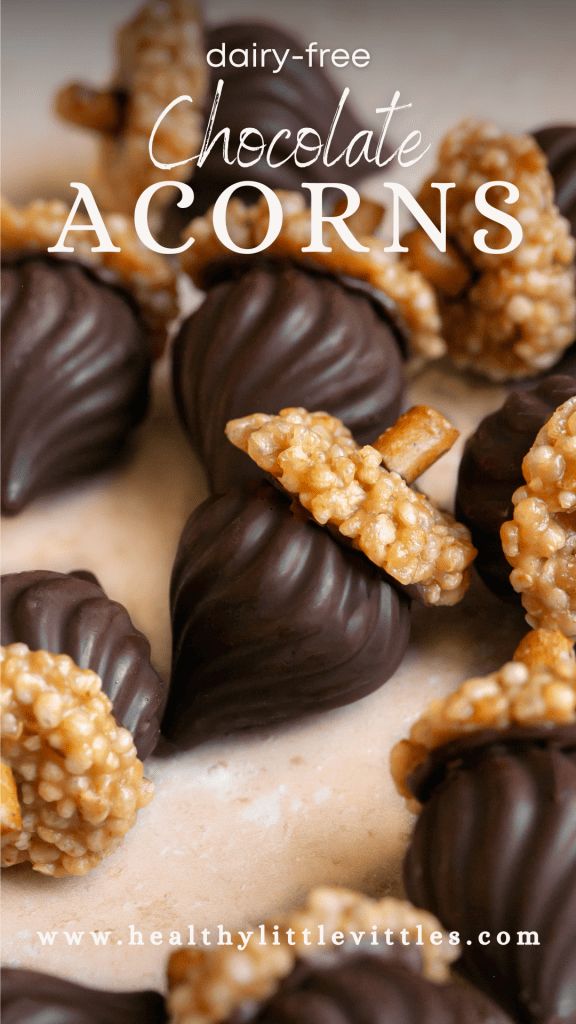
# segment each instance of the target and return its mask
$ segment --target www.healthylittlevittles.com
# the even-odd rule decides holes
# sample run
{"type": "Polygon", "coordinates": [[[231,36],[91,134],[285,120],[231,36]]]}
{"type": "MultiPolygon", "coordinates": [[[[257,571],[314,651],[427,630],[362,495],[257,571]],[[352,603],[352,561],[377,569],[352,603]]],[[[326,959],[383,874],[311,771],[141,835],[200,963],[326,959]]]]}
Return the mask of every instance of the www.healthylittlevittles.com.
{"type": "Polygon", "coordinates": [[[481,931],[474,939],[463,939],[458,931],[430,931],[422,925],[399,929],[375,927],[361,930],[334,930],[323,924],[300,930],[262,923],[251,929],[232,932],[220,924],[212,928],[200,928],[191,923],[182,929],[166,930],[145,930],[130,923],[122,934],[112,930],[66,930],[36,931],[36,939],[41,947],[62,945],[73,947],[91,946],[96,947],[125,946],[132,947],[144,946],[191,947],[207,948],[218,947],[232,947],[242,952],[252,946],[265,947],[287,945],[293,947],[317,948],[325,953],[343,947],[354,948],[383,949],[398,946],[425,946],[429,943],[436,947],[478,944],[482,946],[540,946],[538,931],[498,932],[481,931]]]}

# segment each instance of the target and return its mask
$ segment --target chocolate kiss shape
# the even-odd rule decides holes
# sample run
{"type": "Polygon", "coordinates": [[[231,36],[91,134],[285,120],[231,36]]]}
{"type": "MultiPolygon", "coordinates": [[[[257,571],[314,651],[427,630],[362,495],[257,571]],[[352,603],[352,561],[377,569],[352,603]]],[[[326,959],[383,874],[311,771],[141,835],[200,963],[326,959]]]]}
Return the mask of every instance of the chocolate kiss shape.
{"type": "Polygon", "coordinates": [[[164,1000],[160,994],[151,991],[131,992],[112,992],[88,988],[61,978],[33,971],[10,968],[2,968],[1,1008],[3,1024],[165,1024],[167,1017],[164,1000]]]}
{"type": "Polygon", "coordinates": [[[484,419],[466,443],[459,471],[456,499],[456,515],[471,531],[473,542],[479,553],[474,565],[485,583],[499,596],[512,600],[519,600],[509,582],[511,568],[504,555],[500,538],[500,526],[513,517],[512,497],[516,489],[523,485],[522,462],[533,444],[539,431],[557,408],[576,393],[576,378],[555,375],[525,389],[512,391],[501,408],[484,419]]]}
{"type": "Polygon", "coordinates": [[[181,747],[191,747],[209,738],[248,728],[271,725],[352,702],[380,687],[398,667],[408,643],[410,618],[409,601],[392,588],[364,557],[339,545],[325,530],[291,512],[288,500],[267,483],[249,494],[238,490],[206,500],[192,515],[183,532],[173,570],[171,588],[173,639],[172,681],[162,732],[181,747]]]}
{"type": "Polygon", "coordinates": [[[560,211],[570,222],[572,234],[576,236],[576,124],[570,125],[553,125],[542,128],[533,133],[536,140],[547,157],[550,172],[554,182],[556,202],[560,211]]]}
{"type": "Polygon", "coordinates": [[[145,636],[135,628],[125,607],[107,597],[95,577],[85,572],[66,574],[38,570],[4,575],[2,579],[2,605],[1,644],[24,643],[32,650],[46,650],[58,654],[68,654],[80,668],[90,668],[100,676],[104,692],[110,697],[117,722],[131,731],[140,758],[145,758],[152,752],[158,741],[166,687],[150,663],[150,645],[145,636]]]}
{"type": "Polygon", "coordinates": [[[142,419],[147,407],[151,357],[142,322],[130,297],[76,262],[37,255],[22,255],[2,260],[2,333],[3,337],[2,410],[2,511],[14,515],[33,499],[65,483],[94,472],[116,460],[129,434],[142,419]]]}
{"type": "MultiPolygon", "coordinates": [[[[459,931],[463,944],[461,967],[469,978],[505,1008],[518,1024],[572,1024],[576,1019],[576,728],[557,728],[534,737],[506,742],[506,734],[482,746],[478,739],[445,747],[445,768],[433,785],[415,794],[424,802],[405,861],[404,878],[410,900],[436,914],[446,929],[459,931]],[[518,932],[537,932],[539,945],[517,944],[518,932]],[[502,931],[511,934],[509,945],[497,945],[496,936],[502,931]],[[477,937],[489,931],[493,943],[481,946],[477,937]]],[[[436,769],[442,756],[442,748],[435,752],[436,769]]]]}
{"type": "MultiPolygon", "coordinates": [[[[292,975],[280,987],[254,1019],[254,1024],[374,1024],[510,1024],[507,1017],[481,993],[457,984],[437,984],[395,962],[378,955],[345,952],[323,967],[320,960],[314,964],[300,962],[292,975]]],[[[233,1016],[229,1024],[237,1024],[233,1016]]]]}
{"type": "Polygon", "coordinates": [[[213,285],[201,307],[183,324],[174,347],[173,381],[177,408],[186,430],[207,471],[211,488],[214,492],[263,476],[256,466],[226,440],[224,429],[228,420],[258,411],[272,414],[289,405],[324,410],[343,420],[361,444],[372,441],[397,419],[403,394],[403,372],[397,332],[383,306],[353,283],[289,266],[268,265],[249,270],[240,276],[213,285]]]}

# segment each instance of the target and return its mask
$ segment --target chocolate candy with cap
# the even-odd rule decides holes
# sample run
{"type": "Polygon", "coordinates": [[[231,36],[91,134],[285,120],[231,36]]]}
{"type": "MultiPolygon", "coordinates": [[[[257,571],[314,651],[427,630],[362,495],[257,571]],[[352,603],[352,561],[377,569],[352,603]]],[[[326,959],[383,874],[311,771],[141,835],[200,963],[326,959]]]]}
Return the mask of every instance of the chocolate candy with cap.
{"type": "Polygon", "coordinates": [[[416,904],[437,915],[446,929],[459,931],[463,943],[461,968],[467,976],[506,1009],[514,1019],[533,1024],[556,1024],[576,1017],[576,678],[576,662],[570,642],[559,633],[541,630],[526,636],[511,661],[489,677],[470,679],[455,694],[436,702],[412,728],[409,739],[398,744],[392,755],[392,768],[398,787],[419,813],[404,865],[405,890],[416,904]],[[490,933],[490,943],[478,941],[481,933],[490,933]],[[510,936],[508,941],[498,941],[499,932],[510,936]]]}
{"type": "MultiPolygon", "coordinates": [[[[555,201],[554,184],[544,153],[532,136],[507,134],[488,122],[469,119],[456,126],[441,142],[437,168],[420,190],[418,198],[429,217],[438,221],[438,194],[431,183],[441,181],[456,183],[447,195],[447,251],[441,254],[420,227],[405,236],[407,265],[420,271],[435,288],[442,318],[442,330],[451,359],[459,366],[498,380],[529,378],[550,370],[572,343],[576,334],[575,240],[570,236],[570,226],[555,201]],[[478,186],[493,181],[511,182],[520,192],[512,214],[522,224],[523,236],[520,245],[508,252],[484,253],[476,245],[477,231],[486,232],[487,246],[503,251],[510,242],[510,230],[487,219],[474,205],[478,186]]],[[[503,213],[507,211],[507,191],[493,187],[488,193],[489,202],[503,213]]]]}
{"type": "MultiPolygon", "coordinates": [[[[371,233],[380,221],[383,208],[365,200],[351,221],[369,250],[362,258],[350,253],[336,234],[330,234],[331,253],[309,255],[301,252],[303,237],[310,228],[310,215],[301,197],[292,193],[278,193],[284,217],[280,235],[262,257],[241,257],[224,248],[215,232],[210,215],[195,220],[190,227],[197,242],[181,261],[196,285],[209,290],[203,305],[184,323],[174,346],[173,383],[177,408],[186,431],[207,470],[210,484],[216,492],[259,475],[225,443],[224,424],[257,408],[271,413],[294,403],[328,411],[346,420],[361,442],[376,436],[395,421],[403,396],[402,356],[409,350],[428,357],[443,350],[433,294],[421,276],[386,258],[371,233]]],[[[268,213],[264,201],[250,208],[238,201],[230,205],[230,231],[248,249],[257,243],[268,213]]]]}
{"type": "Polygon", "coordinates": [[[2,403],[2,511],[14,515],[36,498],[115,463],[145,415],[148,406],[149,380],[154,353],[164,342],[167,325],[175,311],[175,277],[172,269],[138,243],[134,230],[125,219],[117,216],[109,226],[120,253],[92,253],[93,235],[90,231],[74,232],[75,252],[64,258],[45,252],[57,240],[68,213],[63,203],[38,201],[19,211],[5,202],[2,206],[2,322],[3,346],[2,403]]]}
{"type": "Polygon", "coordinates": [[[368,562],[355,552],[344,550],[331,537],[300,514],[293,514],[285,497],[264,482],[252,492],[234,491],[209,499],[193,513],[183,532],[172,573],[171,602],[173,637],[173,669],[163,733],[179,747],[191,747],[207,739],[243,729],[268,726],[353,702],[380,687],[397,668],[407,647],[410,624],[409,601],[389,585],[368,562]]]}
{"type": "MultiPolygon", "coordinates": [[[[216,146],[202,166],[197,166],[191,178],[195,196],[194,211],[198,214],[206,213],[226,187],[247,178],[261,182],[273,188],[298,189],[302,182],[342,182],[353,184],[375,170],[363,157],[352,167],[342,159],[329,168],[319,158],[304,168],[298,166],[291,155],[299,132],[308,127],[323,140],[327,138],[341,97],[325,70],[316,63],[309,67],[304,61],[288,58],[279,74],[270,66],[251,68],[232,67],[229,63],[212,69],[206,107],[209,115],[219,80],[224,83],[211,135],[212,139],[224,128],[230,128],[229,160],[224,159],[222,146],[216,146]],[[279,136],[274,152],[274,167],[264,156],[247,171],[235,162],[241,132],[249,126],[259,132],[267,149],[272,140],[279,136]]],[[[239,21],[212,27],[206,32],[206,51],[224,47],[226,51],[275,48],[278,53],[303,54],[305,46],[302,40],[278,26],[267,23],[239,21]]],[[[363,127],[347,99],[334,128],[332,152],[340,154],[363,127]]],[[[174,237],[185,226],[185,212],[173,207],[168,212],[169,234],[174,237]]],[[[242,197],[251,203],[258,194],[246,188],[242,197]]],[[[381,151],[384,158],[388,151],[387,147],[381,151]]]]}
{"type": "Polygon", "coordinates": [[[4,1024],[56,1024],[104,1024],[167,1024],[167,1015],[164,999],[160,994],[152,991],[128,992],[114,992],[89,988],[63,978],[30,970],[4,967],[1,973],[1,990],[0,1005],[4,1024]]]}
{"type": "MultiPolygon", "coordinates": [[[[115,69],[109,83],[100,89],[81,83],[70,83],[59,90],[55,101],[56,111],[65,121],[93,132],[99,141],[95,185],[97,197],[104,208],[132,215],[138,198],[145,189],[159,182],[186,180],[189,175],[189,160],[197,153],[202,137],[203,109],[208,81],[200,6],[196,0],[147,0],[117,32],[115,69]],[[181,102],[174,107],[156,130],[154,151],[157,163],[176,165],[158,167],[149,157],[150,138],[160,116],[169,104],[182,95],[190,96],[193,102],[181,102]]],[[[174,189],[164,188],[156,193],[150,205],[150,221],[161,224],[164,208],[174,197],[174,189]]]]}
{"type": "Polygon", "coordinates": [[[450,981],[449,966],[459,953],[444,935],[442,944],[432,945],[431,934],[442,935],[438,920],[409,904],[395,899],[372,900],[358,893],[342,889],[320,888],[312,891],[303,907],[264,925],[267,944],[260,948],[249,945],[241,955],[232,948],[196,952],[180,951],[171,956],[168,968],[169,993],[168,1004],[174,1024],[237,1024],[248,1019],[263,1024],[303,1024],[379,1024],[382,1020],[405,1024],[510,1024],[504,1014],[482,994],[450,981]],[[330,947],[330,936],[340,932],[344,943],[330,947]],[[243,971],[235,969],[239,955],[243,957],[243,971]],[[319,929],[323,929],[324,943],[318,946],[319,929]],[[378,946],[371,942],[372,934],[379,933],[378,946]],[[384,931],[393,937],[389,944],[384,941],[384,931]],[[292,932],[293,942],[288,945],[287,930],[292,932]],[[352,933],[361,938],[352,940],[352,933]]]}
{"type": "Polygon", "coordinates": [[[557,407],[576,393],[576,378],[555,375],[523,390],[512,391],[500,409],[486,417],[466,442],[459,471],[456,498],[456,515],[470,530],[478,555],[475,566],[479,574],[493,592],[509,600],[515,600],[515,592],[510,582],[511,567],[505,557],[500,536],[501,527],[513,514],[512,496],[523,483],[522,464],[538,433],[557,407]]]}
{"type": "Polygon", "coordinates": [[[81,669],[90,669],[101,678],[104,693],[110,698],[116,720],[132,734],[139,756],[144,759],[155,749],[159,737],[160,722],[166,697],[166,686],[151,664],[149,641],[133,624],[127,611],[122,605],[109,599],[94,576],[85,572],[63,573],[37,570],[3,575],[1,580],[2,594],[2,613],[0,642],[4,645],[24,643],[32,650],[44,650],[69,656],[81,669]]]}
{"type": "Polygon", "coordinates": [[[309,412],[302,408],[287,408],[275,416],[258,413],[228,423],[226,430],[229,440],[249,457],[302,507],[317,524],[327,527],[341,543],[353,546],[394,582],[426,605],[453,605],[461,601],[469,585],[470,567],[476,554],[467,528],[439,508],[412,483],[453,445],[459,434],[440,412],[430,407],[417,405],[408,411],[370,445],[359,446],[343,423],[325,412],[309,412]]]}

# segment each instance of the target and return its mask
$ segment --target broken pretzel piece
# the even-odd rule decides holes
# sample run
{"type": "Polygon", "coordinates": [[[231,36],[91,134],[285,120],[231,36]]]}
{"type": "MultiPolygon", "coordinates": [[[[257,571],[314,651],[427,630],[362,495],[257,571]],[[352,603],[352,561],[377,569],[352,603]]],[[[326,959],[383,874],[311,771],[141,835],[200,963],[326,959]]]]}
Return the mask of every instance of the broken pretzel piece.
{"type": "Polygon", "coordinates": [[[453,605],[461,600],[469,584],[469,567],[476,553],[466,528],[437,508],[425,495],[411,488],[394,467],[399,466],[411,482],[454,442],[457,433],[440,414],[423,406],[410,411],[372,445],[359,446],[341,421],[323,412],[308,413],[305,409],[287,408],[277,416],[258,414],[231,421],[225,430],[230,441],[253,459],[260,468],[269,474],[321,524],[331,527],[401,585],[412,588],[425,605],[453,605]],[[389,468],[382,451],[392,459],[389,468]]]}
{"type": "Polygon", "coordinates": [[[559,407],[540,431],[533,446],[524,459],[521,467],[526,483],[513,494],[514,518],[501,527],[501,538],[505,556],[512,567],[510,581],[515,590],[520,593],[530,626],[561,630],[568,637],[576,637],[576,395],[559,407]]]}
{"type": "Polygon", "coordinates": [[[0,648],[2,678],[1,731],[2,753],[2,796],[8,796],[2,831],[2,867],[29,861],[35,871],[54,877],[86,874],[116,847],[135,822],[138,810],[151,801],[152,785],[143,776],[143,765],[138,759],[130,731],[118,726],[112,714],[110,700],[102,691],[100,678],[92,671],[79,669],[71,658],[42,651],[31,652],[23,643],[0,648]]]}

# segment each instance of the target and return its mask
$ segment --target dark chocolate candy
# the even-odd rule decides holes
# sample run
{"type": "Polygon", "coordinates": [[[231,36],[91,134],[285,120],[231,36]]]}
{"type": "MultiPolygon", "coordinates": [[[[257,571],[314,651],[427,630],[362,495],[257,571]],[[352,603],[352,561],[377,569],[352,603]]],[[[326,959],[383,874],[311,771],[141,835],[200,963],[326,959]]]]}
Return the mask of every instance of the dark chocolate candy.
{"type": "Polygon", "coordinates": [[[160,994],[151,991],[129,992],[110,992],[98,989],[88,988],[61,978],[33,971],[10,968],[2,968],[1,998],[2,1024],[165,1024],[168,1019],[164,1000],[160,994]]]}
{"type": "Polygon", "coordinates": [[[470,528],[473,541],[479,553],[474,566],[490,589],[503,598],[518,599],[509,582],[511,569],[503,553],[500,537],[500,527],[513,516],[512,494],[523,484],[522,461],[534,442],[539,431],[557,407],[576,393],[576,378],[555,375],[525,389],[512,391],[501,408],[484,419],[466,444],[459,472],[456,499],[456,516],[470,528]]]}
{"type": "Polygon", "coordinates": [[[344,952],[329,965],[301,963],[257,1015],[253,1024],[375,1024],[510,1024],[507,1017],[481,993],[457,984],[437,984],[387,958],[372,954],[344,952]]]}
{"type": "Polygon", "coordinates": [[[550,171],[554,181],[556,200],[559,210],[569,221],[571,225],[572,234],[576,236],[576,124],[571,125],[554,125],[545,127],[534,132],[534,137],[546,155],[550,171]]]}
{"type": "MultiPolygon", "coordinates": [[[[218,82],[222,78],[224,85],[211,138],[224,128],[230,128],[230,160],[235,157],[241,131],[249,126],[258,130],[268,145],[279,132],[290,131],[290,137],[282,136],[274,150],[274,163],[281,163],[294,148],[298,131],[309,126],[325,141],[329,133],[343,88],[337,89],[326,72],[316,63],[310,68],[306,62],[288,59],[280,73],[274,74],[272,68],[234,68],[229,65],[212,69],[207,109],[209,115],[218,82]]],[[[340,159],[330,168],[319,158],[306,167],[298,167],[292,158],[273,168],[264,157],[249,169],[224,161],[221,143],[216,145],[203,166],[196,169],[192,182],[195,198],[193,210],[195,215],[206,211],[226,187],[240,180],[256,180],[273,188],[299,189],[302,182],[355,182],[375,170],[363,159],[353,168],[340,159]]],[[[225,45],[228,53],[235,48],[252,50],[252,46],[274,48],[283,53],[288,48],[291,53],[304,54],[305,43],[276,25],[266,23],[238,21],[214,27],[207,33],[206,50],[225,45]]],[[[358,121],[348,97],[334,133],[331,154],[340,155],[355,135],[365,127],[358,121]]],[[[244,198],[248,201],[258,197],[260,193],[247,191],[244,198]]],[[[315,140],[308,138],[307,144],[312,145],[315,140]]]]}
{"type": "Polygon", "coordinates": [[[576,378],[576,343],[570,347],[560,361],[554,368],[554,375],[568,375],[576,378]]]}
{"type": "Polygon", "coordinates": [[[519,1024],[572,1024],[576,1019],[576,730],[558,727],[521,743],[517,734],[507,743],[505,734],[482,745],[463,741],[446,748],[446,767],[438,777],[438,762],[443,750],[436,751],[436,783],[417,793],[425,802],[417,822],[405,862],[404,874],[407,893],[414,903],[434,913],[448,930],[458,930],[463,940],[462,968],[470,979],[504,1007],[519,1024]],[[509,945],[498,944],[495,937],[501,932],[510,933],[509,945]],[[526,938],[518,940],[518,933],[537,932],[538,944],[526,938]],[[492,941],[487,946],[479,943],[479,934],[489,932],[492,941]]]}
{"type": "Polygon", "coordinates": [[[140,317],[128,295],[75,262],[39,255],[3,259],[2,270],[2,510],[13,515],[37,496],[108,465],[117,458],[129,434],[142,419],[147,408],[151,353],[140,317]]]}
{"type": "Polygon", "coordinates": [[[69,656],[82,668],[89,668],[100,676],[104,691],[111,699],[116,720],[131,731],[140,757],[144,758],[152,752],[158,741],[166,687],[150,663],[150,645],[145,636],[135,628],[126,609],[120,604],[108,598],[95,578],[88,573],[65,574],[47,571],[29,571],[2,576],[2,600],[1,643],[5,645],[18,642],[24,643],[32,650],[44,650],[69,656]]]}
{"type": "Polygon", "coordinates": [[[265,265],[213,286],[202,305],[183,325],[175,344],[173,377],[176,402],[182,422],[207,471],[212,491],[221,492],[229,486],[263,475],[253,463],[227,441],[224,431],[227,420],[257,412],[276,413],[285,406],[301,406],[315,410],[325,410],[342,419],[361,443],[371,442],[397,419],[403,394],[403,372],[397,332],[384,305],[377,305],[377,299],[337,279],[288,266],[265,265]]]}
{"type": "Polygon", "coordinates": [[[172,682],[162,731],[181,747],[191,747],[208,738],[251,727],[266,726],[353,702],[381,686],[393,673],[403,657],[409,638],[410,613],[408,600],[391,587],[362,555],[342,547],[322,528],[291,512],[288,500],[267,483],[249,494],[238,490],[206,500],[191,516],[182,535],[170,585],[173,637],[172,682]]]}

